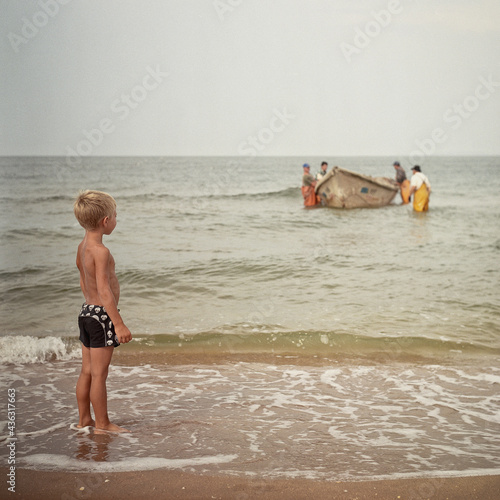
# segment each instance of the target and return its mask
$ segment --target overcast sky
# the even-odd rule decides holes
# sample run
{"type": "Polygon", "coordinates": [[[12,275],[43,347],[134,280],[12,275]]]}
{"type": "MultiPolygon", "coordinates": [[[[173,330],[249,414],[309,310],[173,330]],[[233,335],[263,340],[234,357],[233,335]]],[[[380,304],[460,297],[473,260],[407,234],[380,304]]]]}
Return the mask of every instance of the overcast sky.
{"type": "Polygon", "coordinates": [[[297,155],[301,156],[382,155],[500,155],[500,1],[494,0],[32,0],[0,0],[2,36],[1,52],[0,155],[297,155]]]}

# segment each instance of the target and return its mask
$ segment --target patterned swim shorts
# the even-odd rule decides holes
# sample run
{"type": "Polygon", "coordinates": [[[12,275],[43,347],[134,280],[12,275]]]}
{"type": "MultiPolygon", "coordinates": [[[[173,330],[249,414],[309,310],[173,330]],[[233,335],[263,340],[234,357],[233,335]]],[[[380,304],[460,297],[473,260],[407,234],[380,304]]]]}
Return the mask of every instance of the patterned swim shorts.
{"type": "Polygon", "coordinates": [[[79,339],[85,347],[90,348],[113,346],[117,348],[120,344],[116,335],[113,324],[103,306],[91,305],[84,303],[78,317],[78,321],[80,333],[79,339]]]}

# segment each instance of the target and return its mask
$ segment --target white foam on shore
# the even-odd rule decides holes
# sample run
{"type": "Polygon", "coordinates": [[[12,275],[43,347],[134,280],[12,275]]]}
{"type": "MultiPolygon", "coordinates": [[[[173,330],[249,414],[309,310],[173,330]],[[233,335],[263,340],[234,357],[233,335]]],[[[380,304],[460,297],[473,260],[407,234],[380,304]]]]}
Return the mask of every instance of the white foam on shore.
{"type": "Polygon", "coordinates": [[[85,461],[71,458],[67,456],[58,454],[34,454],[36,455],[26,456],[19,460],[23,465],[40,470],[59,470],[85,472],[118,472],[161,469],[181,469],[189,467],[227,463],[236,459],[239,455],[223,455],[203,456],[186,459],[171,459],[155,457],[148,457],[124,458],[118,461],[108,462],[99,462],[85,461]]]}
{"type": "MultiPolygon", "coordinates": [[[[16,432],[16,438],[23,437],[34,437],[41,436],[52,433],[57,430],[62,428],[66,428],[68,424],[64,422],[53,425],[47,428],[35,430],[36,431],[22,432],[16,432]]],[[[0,437],[0,442],[7,441],[10,437],[6,435],[0,437]]]]}
{"type": "Polygon", "coordinates": [[[74,423],[72,423],[69,428],[72,430],[73,430],[78,434],[89,435],[91,432],[92,426],[78,427],[78,425],[74,423]]]}
{"type": "Polygon", "coordinates": [[[80,370],[76,359],[52,363],[13,366],[2,379],[16,389],[16,406],[22,409],[22,425],[15,429],[22,442],[17,455],[21,467],[46,470],[92,471],[173,469],[186,468],[198,473],[206,472],[235,475],[255,474],[261,477],[306,477],[313,479],[359,480],[444,475],[446,471],[461,476],[489,473],[498,469],[500,434],[498,384],[487,374],[500,375],[500,369],[494,366],[382,365],[359,366],[347,364],[334,368],[319,366],[271,365],[261,363],[242,363],[204,366],[198,365],[112,366],[108,382],[108,395],[111,421],[128,429],[132,433],[98,435],[90,429],[77,430],[71,423],[78,417],[73,391],[80,370]],[[69,429],[62,427],[57,422],[66,422],[69,429]]]}
{"type": "Polygon", "coordinates": [[[0,337],[0,364],[26,364],[43,363],[55,360],[67,360],[77,358],[80,354],[78,347],[68,346],[61,338],[49,336],[40,338],[29,336],[11,336],[0,337]]]}

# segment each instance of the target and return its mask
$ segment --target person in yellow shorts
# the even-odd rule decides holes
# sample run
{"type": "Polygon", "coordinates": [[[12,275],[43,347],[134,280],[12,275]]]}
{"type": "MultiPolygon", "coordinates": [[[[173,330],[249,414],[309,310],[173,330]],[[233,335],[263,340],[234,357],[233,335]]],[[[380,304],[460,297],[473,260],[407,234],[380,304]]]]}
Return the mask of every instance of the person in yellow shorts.
{"type": "Polygon", "coordinates": [[[395,180],[400,188],[401,199],[403,204],[408,204],[410,200],[410,182],[407,180],[406,173],[397,160],[393,165],[396,171],[396,175],[395,180]]]}
{"type": "Polygon", "coordinates": [[[431,192],[431,186],[428,179],[421,171],[421,167],[417,165],[412,168],[413,174],[410,183],[410,196],[413,195],[413,209],[418,212],[428,211],[430,194],[431,192]]]}

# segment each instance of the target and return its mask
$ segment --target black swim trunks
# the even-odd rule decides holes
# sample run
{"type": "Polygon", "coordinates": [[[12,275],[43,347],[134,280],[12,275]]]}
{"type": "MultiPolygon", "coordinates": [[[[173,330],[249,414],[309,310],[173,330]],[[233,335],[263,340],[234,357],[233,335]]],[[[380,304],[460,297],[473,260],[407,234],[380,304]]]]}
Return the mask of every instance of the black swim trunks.
{"type": "Polygon", "coordinates": [[[104,307],[96,305],[89,305],[84,303],[78,317],[78,321],[80,332],[79,338],[85,347],[90,348],[113,346],[117,348],[120,344],[116,335],[113,323],[106,312],[104,307]]]}

